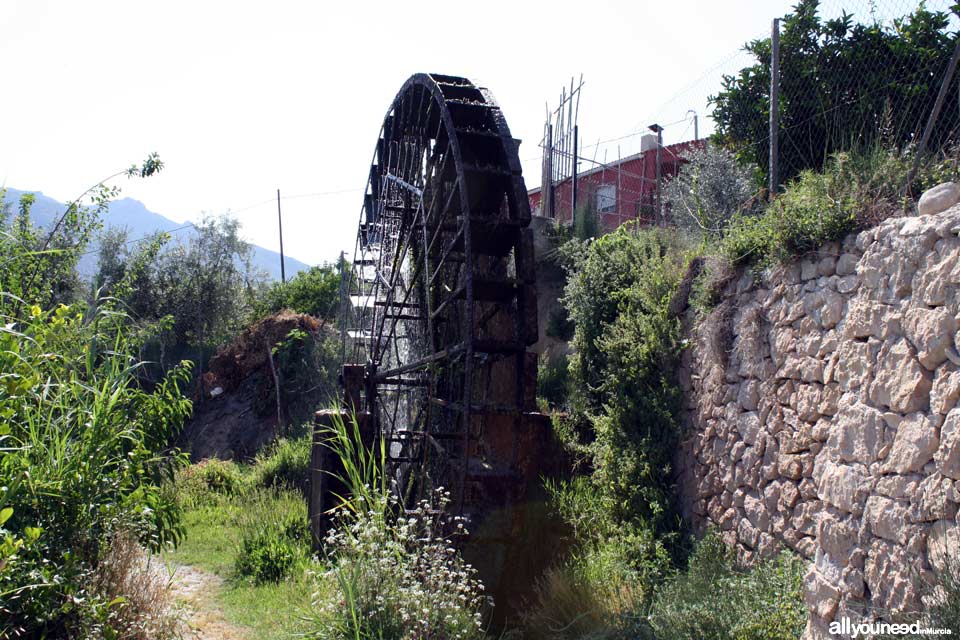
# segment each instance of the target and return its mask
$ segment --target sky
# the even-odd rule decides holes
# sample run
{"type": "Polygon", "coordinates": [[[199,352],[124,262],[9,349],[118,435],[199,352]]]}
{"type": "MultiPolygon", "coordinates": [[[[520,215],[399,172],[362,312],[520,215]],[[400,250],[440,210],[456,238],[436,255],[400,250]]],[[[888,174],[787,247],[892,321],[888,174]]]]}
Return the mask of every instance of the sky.
{"type": "Polygon", "coordinates": [[[150,209],[178,222],[231,212],[241,221],[247,240],[278,250],[276,191],[281,189],[285,253],[312,265],[334,260],[341,249],[352,251],[370,160],[382,120],[400,85],[414,72],[435,72],[469,77],[492,90],[520,147],[528,189],[539,185],[540,141],[548,103],[554,109],[562,87],[583,75],[579,123],[584,156],[601,161],[636,152],[640,134],[654,121],[664,125],[664,144],[693,138],[691,108],[699,111],[701,136],[709,132],[705,96],[717,88],[721,72],[732,72],[751,61],[740,49],[746,41],[769,34],[771,19],[788,13],[792,0],[712,0],[553,2],[500,1],[338,2],[211,0],[145,2],[138,0],[0,0],[0,57],[5,93],[0,110],[0,185],[41,192],[63,201],[74,199],[89,186],[157,152],[166,165],[160,175],[144,180],[115,180],[125,196],[141,200],[150,209]]]}

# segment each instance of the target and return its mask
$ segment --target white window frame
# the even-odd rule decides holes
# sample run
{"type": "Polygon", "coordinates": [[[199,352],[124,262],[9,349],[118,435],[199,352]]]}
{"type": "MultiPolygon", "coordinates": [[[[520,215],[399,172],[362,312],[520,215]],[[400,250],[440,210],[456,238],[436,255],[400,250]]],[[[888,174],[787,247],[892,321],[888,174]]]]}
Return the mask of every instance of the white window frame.
{"type": "Polygon", "coordinates": [[[611,213],[616,212],[617,206],[616,184],[602,184],[597,187],[596,194],[596,209],[598,213],[611,213]]]}

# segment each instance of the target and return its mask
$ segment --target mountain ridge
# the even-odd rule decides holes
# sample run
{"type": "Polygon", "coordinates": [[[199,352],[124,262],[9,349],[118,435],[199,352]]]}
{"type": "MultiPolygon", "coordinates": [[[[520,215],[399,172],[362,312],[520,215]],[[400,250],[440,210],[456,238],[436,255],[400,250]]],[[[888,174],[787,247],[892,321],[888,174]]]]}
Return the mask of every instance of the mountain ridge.
{"type": "MultiPolygon", "coordinates": [[[[158,231],[171,232],[176,240],[180,233],[196,233],[193,222],[178,223],[148,209],[141,201],[126,196],[110,202],[102,217],[103,227],[127,227],[133,240],[140,239],[158,231]]],[[[22,194],[31,192],[36,198],[31,210],[31,219],[37,226],[48,227],[65,209],[65,204],[39,191],[21,190],[7,187],[3,196],[3,201],[10,204],[14,212],[22,194]]],[[[272,281],[281,278],[280,253],[252,243],[254,266],[266,272],[272,281]]],[[[78,269],[84,277],[92,276],[96,269],[98,243],[95,238],[90,244],[90,251],[81,258],[78,269]]],[[[311,265],[285,255],[284,261],[287,276],[291,277],[300,271],[309,269],[311,265]]]]}

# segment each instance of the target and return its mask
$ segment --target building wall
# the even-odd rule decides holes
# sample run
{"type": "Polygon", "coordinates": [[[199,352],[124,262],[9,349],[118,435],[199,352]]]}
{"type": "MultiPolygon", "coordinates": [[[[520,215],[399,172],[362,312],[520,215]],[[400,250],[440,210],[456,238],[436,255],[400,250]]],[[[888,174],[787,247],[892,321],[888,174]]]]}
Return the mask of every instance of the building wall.
{"type": "MultiPolygon", "coordinates": [[[[625,222],[639,217],[647,224],[655,224],[656,174],[656,151],[652,150],[613,165],[583,172],[578,178],[578,208],[587,202],[598,203],[598,191],[604,186],[613,186],[616,195],[613,202],[605,201],[610,210],[602,211],[597,207],[601,229],[605,232],[612,231],[625,222]]],[[[661,151],[661,179],[665,180],[675,174],[683,162],[682,153],[695,145],[705,144],[691,141],[664,147],[661,151]]],[[[556,220],[563,224],[572,224],[572,179],[568,179],[554,186],[556,220]]],[[[528,194],[531,209],[536,215],[549,216],[549,212],[542,209],[542,193],[537,189],[528,194]]],[[[588,160],[582,163],[589,165],[588,160]]]]}

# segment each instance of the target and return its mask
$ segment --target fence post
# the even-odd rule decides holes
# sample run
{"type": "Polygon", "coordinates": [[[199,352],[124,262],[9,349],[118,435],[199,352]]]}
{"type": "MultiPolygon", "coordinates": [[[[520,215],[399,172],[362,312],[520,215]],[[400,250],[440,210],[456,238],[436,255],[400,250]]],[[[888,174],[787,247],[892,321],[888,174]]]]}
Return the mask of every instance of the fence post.
{"type": "Polygon", "coordinates": [[[771,41],[770,109],[769,118],[769,162],[768,166],[769,182],[768,189],[771,197],[777,193],[779,181],[778,157],[779,153],[779,104],[780,74],[779,19],[774,19],[772,24],[771,41]]]}
{"type": "Polygon", "coordinates": [[[904,188],[904,194],[908,191],[919,169],[920,162],[940,112],[960,56],[960,37],[958,37],[956,46],[947,67],[939,92],[929,116],[920,141],[915,153],[915,158],[904,188]]]}

